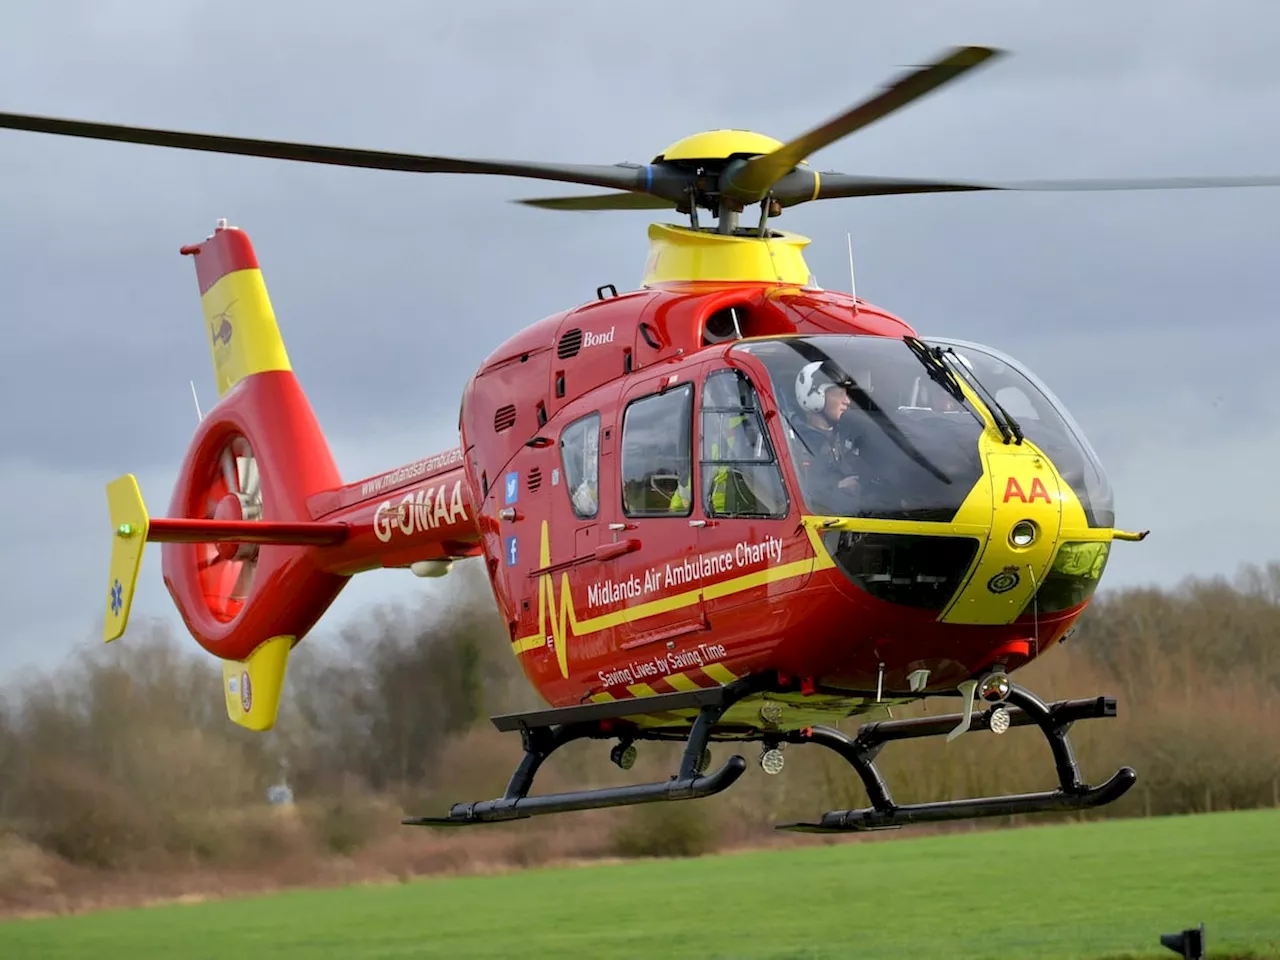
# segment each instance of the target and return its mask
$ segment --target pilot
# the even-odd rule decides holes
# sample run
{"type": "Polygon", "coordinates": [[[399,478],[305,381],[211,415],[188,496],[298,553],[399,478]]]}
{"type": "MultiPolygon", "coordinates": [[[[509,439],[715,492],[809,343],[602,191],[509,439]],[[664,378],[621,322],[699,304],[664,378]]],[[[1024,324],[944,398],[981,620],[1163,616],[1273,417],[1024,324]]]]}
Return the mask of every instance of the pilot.
{"type": "Polygon", "coordinates": [[[837,429],[841,419],[850,406],[850,397],[847,388],[833,379],[820,362],[816,361],[804,366],[796,377],[794,393],[803,415],[792,427],[801,442],[796,453],[796,465],[811,499],[821,502],[825,508],[838,515],[851,514],[858,503],[860,461],[851,441],[842,437],[837,429]]]}

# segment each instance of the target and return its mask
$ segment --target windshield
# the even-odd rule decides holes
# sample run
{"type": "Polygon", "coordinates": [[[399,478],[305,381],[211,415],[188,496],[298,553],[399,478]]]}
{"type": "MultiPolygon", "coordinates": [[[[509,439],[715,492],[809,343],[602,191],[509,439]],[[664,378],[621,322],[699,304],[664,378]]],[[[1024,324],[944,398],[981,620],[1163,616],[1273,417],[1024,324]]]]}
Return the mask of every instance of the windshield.
{"type": "Polygon", "coordinates": [[[1091,527],[1110,527],[1114,525],[1114,499],[1111,487],[1099,460],[1079,427],[1057,398],[1029,371],[1012,358],[986,346],[947,338],[927,338],[929,345],[950,348],[975,375],[977,379],[1016,423],[1025,437],[1045,452],[1055,464],[1080,501],[1091,527]]]}
{"type": "Polygon", "coordinates": [[[823,515],[950,522],[982,473],[978,444],[984,423],[971,407],[948,393],[945,379],[901,339],[870,336],[829,335],[751,341],[735,346],[734,352],[749,354],[764,364],[784,422],[790,452],[808,509],[823,515]]]}

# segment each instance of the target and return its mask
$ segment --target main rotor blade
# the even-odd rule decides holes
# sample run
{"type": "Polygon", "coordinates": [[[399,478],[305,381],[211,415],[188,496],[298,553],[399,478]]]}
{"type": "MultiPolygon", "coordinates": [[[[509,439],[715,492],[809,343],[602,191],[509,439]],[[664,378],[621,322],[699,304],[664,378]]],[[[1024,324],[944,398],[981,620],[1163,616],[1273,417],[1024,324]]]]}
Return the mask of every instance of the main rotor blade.
{"type": "Polygon", "coordinates": [[[453,158],[164,130],[20,114],[0,113],[0,128],[103,140],[107,140],[217,153],[406,172],[512,176],[627,190],[644,189],[653,172],[640,165],[578,165],[497,160],[453,158]]]}
{"type": "Polygon", "coordinates": [[[721,190],[743,200],[751,201],[761,199],[770,186],[782,178],[800,162],[818,150],[882,118],[1002,53],[994,48],[979,46],[956,47],[936,61],[900,77],[879,94],[785,144],[771,153],[753,158],[740,168],[731,172],[721,190]]]}
{"type": "Polygon", "coordinates": [[[1033,192],[1150,190],[1228,188],[1267,186],[1280,186],[1280,175],[1261,175],[1256,176],[1198,177],[1185,177],[1117,179],[1032,180],[986,185],[978,189],[1033,192]]]}
{"type": "Polygon", "coordinates": [[[527,198],[513,201],[520,204],[545,209],[567,211],[591,211],[657,209],[674,209],[677,203],[657,196],[642,193],[622,192],[616,193],[548,198],[527,198]]]}
{"type": "Polygon", "coordinates": [[[1196,189],[1280,186],[1280,175],[1217,177],[1180,177],[1158,178],[1034,180],[988,183],[872,177],[832,173],[818,174],[815,191],[814,174],[797,170],[774,188],[773,196],[784,206],[825,199],[931,193],[988,191],[1061,192],[1196,189]]]}

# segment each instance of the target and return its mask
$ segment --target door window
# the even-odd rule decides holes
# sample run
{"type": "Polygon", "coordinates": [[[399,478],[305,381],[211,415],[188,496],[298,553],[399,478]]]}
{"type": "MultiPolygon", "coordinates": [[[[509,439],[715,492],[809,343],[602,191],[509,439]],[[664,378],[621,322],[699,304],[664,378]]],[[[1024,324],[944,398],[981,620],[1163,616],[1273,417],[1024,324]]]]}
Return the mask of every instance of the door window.
{"type": "Polygon", "coordinates": [[[599,458],[600,416],[598,412],[581,418],[568,425],[561,434],[560,451],[565,480],[565,486],[575,515],[582,519],[596,518],[598,512],[599,490],[599,458]]]}
{"type": "Polygon", "coordinates": [[[704,508],[708,517],[780,518],[786,516],[789,505],[779,466],[762,417],[756,391],[748,378],[738,370],[725,369],[711,373],[705,382],[701,410],[701,449],[700,466],[704,508]]]}
{"type": "Polygon", "coordinates": [[[688,516],[692,509],[692,384],[683,385],[633,401],[626,408],[623,421],[621,451],[622,497],[624,514],[631,517],[654,516],[688,516]]]}

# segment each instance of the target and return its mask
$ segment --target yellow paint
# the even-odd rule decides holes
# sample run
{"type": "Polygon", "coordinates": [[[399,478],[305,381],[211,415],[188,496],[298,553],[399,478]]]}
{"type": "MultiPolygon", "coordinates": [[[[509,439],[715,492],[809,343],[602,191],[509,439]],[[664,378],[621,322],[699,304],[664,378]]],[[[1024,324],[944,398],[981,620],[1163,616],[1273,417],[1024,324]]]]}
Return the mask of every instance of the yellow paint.
{"type": "Polygon", "coordinates": [[[783,146],[782,142],[766,135],[744,130],[721,129],[697,133],[681,139],[667,147],[663,152],[654,158],[654,164],[663,161],[727,159],[734,156],[753,156],[771,153],[783,146]]]}
{"type": "Polygon", "coordinates": [[[261,732],[272,729],[276,721],[289,655],[295,639],[290,636],[277,636],[264,642],[255,649],[246,661],[222,661],[223,687],[227,712],[231,720],[248,729],[261,732]],[[249,710],[244,709],[244,680],[247,675],[250,687],[249,710]]]}
{"type": "MultiPolygon", "coordinates": [[[[559,603],[555,597],[555,585],[550,572],[539,577],[538,632],[512,641],[512,652],[518,655],[546,646],[548,634],[553,642],[562,678],[569,676],[566,641],[570,636],[580,637],[697,604],[703,599],[723,596],[797,576],[808,576],[815,570],[834,567],[834,561],[816,538],[814,531],[809,530],[816,556],[744,575],[709,587],[700,587],[581,621],[576,615],[567,572],[561,572],[559,603]]],[[[541,527],[540,567],[550,566],[549,533],[548,521],[544,520],[541,527]]],[[[736,676],[721,666],[717,672],[736,680],[736,676]]],[[[708,667],[702,671],[715,678],[708,667]]]]}
{"type": "Polygon", "coordinates": [[[986,482],[975,486],[989,502],[989,530],[982,550],[960,590],[939,618],[946,623],[996,624],[1012,622],[1019,615],[1041,584],[1058,545],[1062,522],[1063,491],[1071,491],[1050,462],[1027,441],[1020,447],[998,445],[984,435],[986,482]],[[1010,538],[1013,527],[1025,519],[1037,525],[1035,542],[1024,548],[1014,547],[1010,538]],[[1016,496],[1006,502],[1003,497],[1011,484],[1034,497],[1026,503],[1016,496]]]}
{"type": "Polygon", "coordinates": [[[700,669],[709,677],[722,685],[730,683],[737,679],[737,676],[721,664],[714,663],[700,669]]]}
{"type": "Polygon", "coordinates": [[[220,397],[244,377],[261,372],[292,369],[277,323],[261,271],[253,268],[235,271],[219,279],[201,298],[209,347],[213,361],[216,386],[220,397]]]}
{"type": "Polygon", "coordinates": [[[700,689],[700,686],[683,673],[676,673],[667,676],[664,678],[675,690],[685,692],[700,689]]]}
{"type": "Polygon", "coordinates": [[[810,242],[808,237],[782,232],[773,237],[734,236],[655,222],[648,227],[650,247],[642,281],[644,286],[685,281],[717,281],[778,283],[804,286],[811,275],[802,251],[810,242]]]}
{"type": "Polygon", "coordinates": [[[114,537],[111,552],[104,627],[104,642],[109,642],[120,637],[126,629],[149,526],[149,517],[135,475],[128,474],[118,478],[107,485],[108,509],[114,537]]]}

